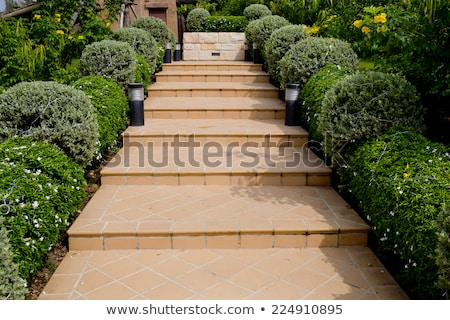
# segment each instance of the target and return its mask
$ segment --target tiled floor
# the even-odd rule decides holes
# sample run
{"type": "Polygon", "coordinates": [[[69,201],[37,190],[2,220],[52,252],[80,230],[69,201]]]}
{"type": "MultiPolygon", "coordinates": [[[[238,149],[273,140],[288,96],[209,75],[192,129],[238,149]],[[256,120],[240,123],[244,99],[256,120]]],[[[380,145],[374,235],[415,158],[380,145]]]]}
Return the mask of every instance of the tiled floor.
{"type": "Polygon", "coordinates": [[[409,299],[369,249],[364,247],[350,247],[346,248],[265,249],[253,250],[249,249],[159,250],[85,251],[73,251],[69,253],[55,273],[39,299],[109,299],[126,300],[130,299],[175,300],[183,299],[210,300],[244,299],[253,300],[338,299],[409,299]]]}

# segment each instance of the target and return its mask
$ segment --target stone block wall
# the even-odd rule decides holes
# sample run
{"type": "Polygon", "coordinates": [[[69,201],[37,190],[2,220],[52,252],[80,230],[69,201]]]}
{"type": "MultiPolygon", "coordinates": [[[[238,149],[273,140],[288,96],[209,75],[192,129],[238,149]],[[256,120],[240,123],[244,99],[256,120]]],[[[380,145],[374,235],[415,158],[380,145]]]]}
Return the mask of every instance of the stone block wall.
{"type": "Polygon", "coordinates": [[[245,51],[244,47],[245,39],[245,33],[235,32],[185,32],[183,35],[183,60],[188,61],[211,61],[215,60],[232,61],[243,61],[245,58],[245,51]]]}

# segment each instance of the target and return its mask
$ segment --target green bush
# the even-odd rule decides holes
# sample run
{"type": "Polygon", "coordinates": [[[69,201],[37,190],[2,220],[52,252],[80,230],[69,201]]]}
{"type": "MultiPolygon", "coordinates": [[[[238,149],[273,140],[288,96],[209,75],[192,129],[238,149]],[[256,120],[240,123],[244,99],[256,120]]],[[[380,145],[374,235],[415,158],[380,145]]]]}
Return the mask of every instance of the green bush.
{"type": "Polygon", "coordinates": [[[138,54],[137,57],[137,66],[135,80],[136,83],[143,83],[144,90],[144,94],[148,96],[148,88],[150,84],[150,80],[152,75],[151,69],[146,61],[142,56],[138,54]]]}
{"type": "Polygon", "coordinates": [[[103,160],[104,156],[110,154],[117,145],[120,132],[126,128],[128,107],[128,100],[121,88],[113,81],[101,76],[87,76],[81,78],[72,84],[75,88],[84,92],[89,97],[91,102],[95,109],[99,132],[99,145],[98,152],[95,157],[97,161],[103,160]]]}
{"type": "Polygon", "coordinates": [[[310,135],[310,140],[316,143],[323,143],[323,135],[318,129],[319,116],[322,111],[322,101],[325,94],[330,88],[346,75],[352,74],[356,71],[349,68],[345,68],[333,65],[327,65],[310,78],[305,85],[299,97],[299,103],[301,107],[301,123],[308,131],[310,135]]]}
{"type": "Polygon", "coordinates": [[[174,47],[176,42],[174,33],[170,30],[164,21],[158,18],[148,16],[146,17],[142,17],[138,18],[131,23],[131,26],[143,29],[149,33],[156,41],[161,47],[165,49],[167,43],[171,42],[174,47]]]}
{"type": "Polygon", "coordinates": [[[375,136],[381,135],[394,125],[403,125],[410,126],[421,132],[424,128],[424,109],[421,105],[415,87],[408,82],[404,77],[398,74],[389,74],[372,71],[363,71],[344,77],[329,90],[324,95],[318,121],[318,129],[324,136],[324,148],[326,153],[338,164],[344,165],[349,162],[354,148],[358,143],[375,136]]]}
{"type": "Polygon", "coordinates": [[[264,17],[272,15],[272,13],[270,9],[265,5],[261,4],[251,4],[244,9],[243,13],[246,18],[250,21],[256,20],[264,17]]]}
{"type": "Polygon", "coordinates": [[[358,69],[358,59],[355,53],[352,49],[349,43],[336,39],[330,38],[308,37],[291,46],[286,54],[280,61],[280,71],[282,82],[282,88],[285,88],[286,84],[293,83],[299,84],[302,89],[311,76],[315,74],[323,67],[327,64],[333,64],[354,69],[358,69]]]}
{"type": "Polygon", "coordinates": [[[305,38],[306,38],[306,26],[302,25],[288,25],[275,30],[272,33],[264,45],[262,52],[267,69],[275,84],[279,85],[281,81],[279,66],[279,62],[284,56],[293,44],[305,38]]]}
{"type": "Polygon", "coordinates": [[[213,32],[244,32],[248,22],[247,18],[243,16],[211,16],[206,19],[205,26],[206,31],[213,32]]]}
{"type": "Polygon", "coordinates": [[[438,241],[437,239],[436,259],[436,263],[439,269],[438,270],[439,275],[437,284],[439,288],[446,292],[446,297],[448,300],[448,292],[450,288],[450,212],[447,204],[439,214],[437,218],[436,225],[437,233],[438,241]]]}
{"type": "Polygon", "coordinates": [[[246,41],[249,45],[256,44],[258,49],[262,50],[265,43],[271,35],[273,31],[282,27],[286,26],[291,24],[286,19],[280,16],[274,15],[270,15],[257,20],[250,21],[245,30],[246,41]]]}
{"type": "Polygon", "coordinates": [[[112,37],[113,40],[127,42],[134,49],[135,53],[143,56],[145,60],[148,64],[152,75],[156,72],[158,55],[159,53],[156,40],[150,35],[145,30],[133,27],[127,27],[125,28],[118,29],[113,32],[112,37]]]}
{"type": "Polygon", "coordinates": [[[202,8],[195,8],[188,13],[186,20],[186,30],[190,32],[203,32],[207,29],[205,27],[207,18],[210,17],[210,14],[206,9],[202,8]]]}
{"type": "Polygon", "coordinates": [[[70,86],[54,82],[41,82],[37,81],[20,83],[4,91],[0,96],[0,140],[15,136],[24,136],[54,144],[75,160],[79,164],[84,166],[90,163],[97,149],[98,137],[98,127],[94,109],[88,97],[82,92],[70,86]]]}
{"type": "Polygon", "coordinates": [[[21,277],[28,281],[33,272],[38,270],[42,267],[47,252],[60,238],[61,233],[65,231],[71,220],[77,212],[85,198],[84,171],[71,159],[55,146],[40,141],[36,141],[26,138],[10,138],[0,145],[0,196],[1,202],[0,213],[4,218],[4,225],[9,231],[8,235],[12,249],[14,262],[18,264],[21,277]]]}
{"type": "Polygon", "coordinates": [[[79,66],[81,74],[84,76],[93,75],[106,77],[116,81],[119,86],[126,92],[128,83],[134,82],[136,69],[136,54],[131,46],[126,42],[111,40],[104,40],[102,41],[93,43],[85,47],[82,53],[79,66]]]}
{"type": "Polygon", "coordinates": [[[18,265],[13,261],[11,248],[7,234],[7,231],[3,224],[3,217],[0,216],[0,300],[24,300],[27,292],[27,286],[26,282],[20,277],[19,272],[18,265]]]}
{"type": "Polygon", "coordinates": [[[403,288],[406,288],[412,298],[429,299],[442,298],[442,290],[437,288],[438,270],[435,259],[435,252],[437,245],[437,231],[435,221],[444,203],[450,203],[450,154],[444,145],[433,143],[421,135],[410,130],[401,130],[394,128],[387,133],[364,144],[357,149],[354,160],[343,175],[343,179],[348,182],[348,188],[359,206],[359,212],[366,218],[378,240],[378,250],[384,262],[392,268],[392,272],[403,288]]]}

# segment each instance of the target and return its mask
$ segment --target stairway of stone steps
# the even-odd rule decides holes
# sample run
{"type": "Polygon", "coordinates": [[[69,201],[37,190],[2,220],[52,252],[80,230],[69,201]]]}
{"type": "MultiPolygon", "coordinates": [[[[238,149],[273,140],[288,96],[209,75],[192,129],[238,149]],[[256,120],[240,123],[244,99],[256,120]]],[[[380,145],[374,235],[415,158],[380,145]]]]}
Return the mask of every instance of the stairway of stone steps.
{"type": "Polygon", "coordinates": [[[342,299],[403,299],[407,297],[367,246],[369,227],[358,215],[330,186],[330,170],[307,146],[308,134],[301,126],[284,126],[284,105],[278,98],[278,90],[269,83],[269,78],[260,65],[244,62],[181,62],[164,65],[154,84],[149,87],[149,95],[145,102],[145,126],[129,127],[123,134],[123,147],[102,170],[101,186],[68,231],[70,252],[42,294],[41,299],[342,299]]]}

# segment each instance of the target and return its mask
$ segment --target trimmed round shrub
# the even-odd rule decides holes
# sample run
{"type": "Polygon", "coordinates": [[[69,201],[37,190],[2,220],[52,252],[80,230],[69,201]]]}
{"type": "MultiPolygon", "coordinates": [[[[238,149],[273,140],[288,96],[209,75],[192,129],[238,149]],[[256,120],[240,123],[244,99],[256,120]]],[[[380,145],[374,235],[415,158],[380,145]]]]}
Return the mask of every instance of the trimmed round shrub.
{"type": "Polygon", "coordinates": [[[113,32],[112,37],[113,40],[127,42],[134,50],[137,54],[142,55],[148,64],[152,75],[156,70],[159,51],[157,47],[157,43],[155,39],[150,35],[145,30],[133,27],[127,27],[125,28],[118,29],[113,32]]]}
{"type": "Polygon", "coordinates": [[[125,129],[127,124],[128,100],[122,89],[113,81],[104,77],[98,76],[87,76],[81,78],[72,84],[75,88],[84,92],[89,97],[91,102],[95,109],[99,132],[99,145],[95,160],[102,160],[103,156],[111,153],[112,149],[116,147],[120,132],[125,129]]]}
{"type": "Polygon", "coordinates": [[[415,87],[399,74],[390,74],[372,71],[362,71],[344,77],[329,90],[324,95],[318,121],[318,129],[324,136],[324,145],[325,153],[333,158],[335,164],[346,165],[350,160],[355,147],[359,143],[372,137],[381,135],[394,125],[401,125],[410,126],[421,132],[424,128],[424,109],[421,104],[415,87]]]}
{"type": "Polygon", "coordinates": [[[333,65],[327,65],[309,79],[301,92],[299,98],[299,102],[301,109],[301,123],[308,131],[310,135],[310,140],[319,143],[323,143],[323,135],[318,129],[318,124],[319,116],[322,111],[322,101],[325,94],[333,85],[346,75],[353,74],[356,70],[333,65]]]}
{"type": "Polygon", "coordinates": [[[272,16],[267,16],[260,19],[249,22],[245,30],[246,41],[249,45],[256,44],[258,49],[262,50],[265,43],[268,40],[272,33],[275,30],[285,26],[290,25],[289,21],[282,17],[277,15],[270,15],[272,16]]]}
{"type": "Polygon", "coordinates": [[[27,282],[20,277],[19,272],[18,265],[13,261],[11,248],[7,234],[7,231],[3,224],[3,217],[0,215],[0,300],[24,300],[27,292],[27,282]]]}
{"type": "Polygon", "coordinates": [[[437,284],[439,271],[435,260],[438,236],[435,222],[444,205],[450,203],[450,154],[444,145],[431,142],[420,134],[407,129],[394,128],[387,133],[364,144],[357,149],[352,163],[345,172],[345,179],[349,181],[347,186],[359,206],[359,211],[371,226],[377,240],[377,251],[396,279],[413,299],[440,299],[446,290],[438,289],[437,284]]]}
{"type": "Polygon", "coordinates": [[[350,44],[344,41],[332,38],[308,37],[291,46],[286,54],[280,61],[280,71],[282,82],[282,88],[286,88],[286,84],[292,83],[299,84],[302,89],[311,76],[315,74],[323,67],[327,64],[332,64],[353,69],[358,69],[358,59],[350,44]]]}
{"type": "Polygon", "coordinates": [[[205,31],[206,21],[209,16],[210,18],[210,14],[206,9],[202,8],[195,8],[188,13],[186,20],[186,30],[190,32],[203,32],[205,31]]]}
{"type": "Polygon", "coordinates": [[[111,40],[103,40],[86,46],[82,53],[79,66],[81,74],[85,76],[91,75],[96,76],[102,76],[114,80],[126,92],[128,83],[134,82],[136,69],[136,54],[130,44],[121,41],[111,40]]]}
{"type": "Polygon", "coordinates": [[[171,42],[174,47],[176,41],[174,33],[170,30],[164,21],[158,18],[148,16],[146,17],[142,17],[138,18],[131,23],[132,27],[143,29],[146,31],[155,39],[157,43],[165,49],[168,42],[171,42]]]}
{"type": "Polygon", "coordinates": [[[272,15],[272,13],[270,9],[265,5],[261,4],[251,4],[244,9],[243,13],[246,18],[250,21],[256,20],[264,17],[272,15]]]}
{"type": "Polygon", "coordinates": [[[268,72],[276,84],[280,84],[281,80],[279,66],[279,62],[284,56],[293,44],[301,40],[306,38],[306,26],[302,25],[288,25],[275,30],[274,30],[264,45],[262,52],[267,68],[268,72]]]}
{"type": "Polygon", "coordinates": [[[28,281],[33,272],[38,270],[43,266],[46,255],[51,247],[60,240],[61,233],[65,231],[67,227],[79,209],[86,196],[84,176],[84,170],[62,151],[50,144],[25,138],[10,138],[0,145],[0,196],[1,202],[0,215],[4,217],[4,225],[9,232],[8,235],[13,253],[13,260],[19,267],[21,277],[28,281]]]}
{"type": "Polygon", "coordinates": [[[15,136],[29,137],[36,140],[41,140],[56,145],[79,164],[85,166],[90,163],[97,149],[99,133],[95,111],[88,97],[82,92],[70,86],[54,82],[35,81],[37,82],[22,82],[4,91],[0,96],[0,140],[15,136]]]}

